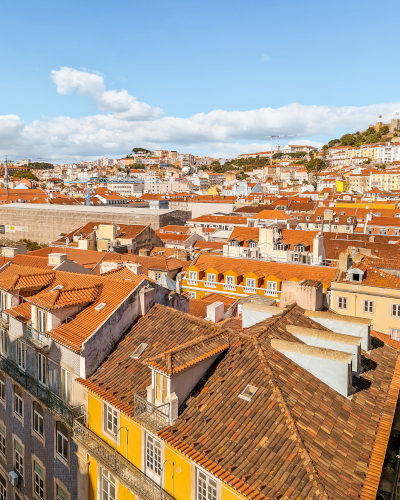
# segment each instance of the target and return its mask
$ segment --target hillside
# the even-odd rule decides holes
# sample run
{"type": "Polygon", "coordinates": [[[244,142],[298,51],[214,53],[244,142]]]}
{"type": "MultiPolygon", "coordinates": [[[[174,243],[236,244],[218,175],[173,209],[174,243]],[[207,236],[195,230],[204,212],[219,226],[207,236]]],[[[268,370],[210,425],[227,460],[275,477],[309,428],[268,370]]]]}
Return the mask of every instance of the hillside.
{"type": "Polygon", "coordinates": [[[398,131],[393,134],[389,134],[389,127],[385,125],[376,130],[375,127],[369,127],[366,131],[362,132],[358,132],[351,134],[347,134],[343,135],[340,139],[334,139],[325,144],[322,149],[326,150],[333,147],[340,146],[349,146],[358,147],[364,144],[376,143],[385,140],[390,140],[391,137],[395,136],[400,135],[398,131]]]}

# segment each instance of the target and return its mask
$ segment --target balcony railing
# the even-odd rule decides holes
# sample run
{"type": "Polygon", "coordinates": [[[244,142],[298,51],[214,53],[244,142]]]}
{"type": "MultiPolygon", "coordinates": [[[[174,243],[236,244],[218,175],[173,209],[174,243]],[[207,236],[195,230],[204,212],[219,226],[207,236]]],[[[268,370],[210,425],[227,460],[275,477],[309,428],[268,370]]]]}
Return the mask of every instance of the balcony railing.
{"type": "Polygon", "coordinates": [[[256,292],[256,288],[254,287],[244,287],[243,290],[246,293],[250,293],[255,294],[256,292]]]}
{"type": "Polygon", "coordinates": [[[224,284],[223,288],[225,289],[223,290],[228,290],[235,291],[236,289],[236,285],[228,284],[224,284]]]}
{"type": "Polygon", "coordinates": [[[62,418],[72,427],[73,420],[83,414],[83,410],[82,406],[72,407],[61,398],[46,387],[42,385],[32,376],[22,370],[10,360],[0,355],[0,369],[7,373],[11,378],[22,386],[31,394],[38,399],[52,411],[62,418]]]}
{"type": "Polygon", "coordinates": [[[198,282],[197,280],[189,279],[187,279],[187,283],[188,285],[192,285],[197,286],[198,282]]]}
{"type": "Polygon", "coordinates": [[[154,482],[130,462],[85,426],[82,418],[74,421],[73,428],[73,438],[76,443],[83,448],[97,461],[114,474],[123,485],[138,498],[145,500],[173,500],[173,497],[154,482]]]}
{"type": "Polygon", "coordinates": [[[216,282],[206,281],[204,281],[204,286],[210,288],[216,288],[216,282]]]}
{"type": "Polygon", "coordinates": [[[269,296],[278,297],[280,292],[276,290],[268,289],[266,289],[265,292],[265,296],[269,296]]]}
{"type": "Polygon", "coordinates": [[[33,328],[32,327],[32,326],[28,324],[27,327],[26,331],[27,337],[35,346],[42,350],[45,349],[50,348],[50,338],[44,333],[38,331],[33,328]]]}
{"type": "Polygon", "coordinates": [[[160,406],[156,406],[149,402],[143,397],[135,393],[134,396],[134,420],[146,427],[156,432],[166,427],[170,424],[170,404],[168,403],[160,406]]]}

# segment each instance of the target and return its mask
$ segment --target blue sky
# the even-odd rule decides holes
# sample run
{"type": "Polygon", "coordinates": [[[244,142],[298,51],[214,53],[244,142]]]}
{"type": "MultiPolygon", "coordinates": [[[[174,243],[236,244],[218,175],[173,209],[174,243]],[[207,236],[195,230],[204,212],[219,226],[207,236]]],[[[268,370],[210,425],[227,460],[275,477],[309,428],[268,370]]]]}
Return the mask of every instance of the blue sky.
{"type": "Polygon", "coordinates": [[[383,6],[371,1],[304,2],[238,1],[131,1],[108,2],[91,0],[63,2],[4,0],[0,10],[2,21],[0,36],[3,76],[0,80],[0,153],[35,157],[54,156],[122,156],[135,146],[172,148],[193,153],[232,156],[246,149],[265,148],[264,136],[276,133],[296,134],[302,140],[322,142],[348,131],[365,128],[382,113],[384,122],[391,119],[400,108],[399,85],[400,70],[397,55],[400,9],[399,1],[389,1],[383,6]],[[95,92],[79,82],[89,74],[95,74],[102,80],[105,92],[116,91],[120,104],[104,104],[98,80],[95,92]],[[135,116],[136,110],[130,107],[129,115],[116,115],[124,106],[127,110],[133,101],[128,95],[164,113],[135,116]],[[292,103],[299,103],[303,107],[293,116],[292,103]],[[76,72],[56,74],[62,68],[68,68],[76,72]],[[250,113],[261,109],[270,110],[262,114],[250,113]],[[63,77],[70,79],[66,87],[63,77]],[[243,114],[232,115],[235,110],[243,114]]]}

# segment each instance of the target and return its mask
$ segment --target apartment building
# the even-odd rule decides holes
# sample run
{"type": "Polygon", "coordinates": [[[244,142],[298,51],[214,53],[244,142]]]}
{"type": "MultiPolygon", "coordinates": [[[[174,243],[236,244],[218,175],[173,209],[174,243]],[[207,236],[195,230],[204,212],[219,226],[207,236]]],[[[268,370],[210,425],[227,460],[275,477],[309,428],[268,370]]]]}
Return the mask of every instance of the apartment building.
{"type": "MultiPolygon", "coordinates": [[[[170,500],[222,500],[276,498],[329,498],[333,500],[368,499],[376,497],[399,390],[398,351],[380,343],[372,351],[369,324],[360,324],[357,318],[335,316],[293,304],[285,309],[248,304],[243,307],[243,332],[156,305],[131,330],[99,368],[90,377],[78,379],[85,397],[86,419],[74,420],[73,438],[88,467],[88,484],[78,498],[118,499],[143,498],[170,500]],[[361,348],[364,365],[375,368],[361,372],[361,348]],[[346,477],[346,481],[336,481],[337,476],[346,477]],[[322,326],[328,320],[330,328],[322,326]]],[[[217,303],[212,310],[223,310],[224,303],[217,303]]]]}
{"type": "Polygon", "coordinates": [[[53,498],[69,500],[80,498],[86,481],[85,460],[77,455],[78,449],[71,437],[74,420],[83,414],[84,395],[76,382],[79,377],[86,378],[93,373],[111,350],[114,344],[138,316],[147,312],[140,297],[151,283],[142,276],[135,276],[125,280],[24,267],[12,264],[0,271],[1,321],[0,338],[0,496],[4,499],[28,499],[43,500],[53,498]]]}
{"type": "Polygon", "coordinates": [[[108,189],[124,197],[129,196],[140,196],[144,192],[145,186],[144,180],[124,179],[119,180],[113,180],[107,184],[107,189],[108,189]]]}

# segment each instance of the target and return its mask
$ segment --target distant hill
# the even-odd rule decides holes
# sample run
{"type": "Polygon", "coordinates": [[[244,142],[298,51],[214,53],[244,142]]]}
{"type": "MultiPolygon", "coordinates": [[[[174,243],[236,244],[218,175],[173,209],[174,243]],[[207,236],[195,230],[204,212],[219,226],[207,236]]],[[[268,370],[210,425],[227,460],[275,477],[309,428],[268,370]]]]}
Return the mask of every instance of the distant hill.
{"type": "Polygon", "coordinates": [[[377,130],[373,127],[369,127],[366,131],[362,132],[357,132],[353,134],[347,134],[343,135],[340,139],[334,139],[325,144],[322,149],[326,150],[333,147],[340,146],[349,146],[358,147],[363,144],[376,143],[385,140],[389,140],[394,134],[389,134],[389,128],[386,124],[377,130]],[[388,133],[391,137],[383,137],[388,135],[388,133]]]}

